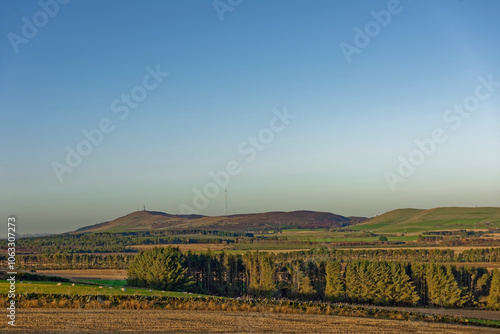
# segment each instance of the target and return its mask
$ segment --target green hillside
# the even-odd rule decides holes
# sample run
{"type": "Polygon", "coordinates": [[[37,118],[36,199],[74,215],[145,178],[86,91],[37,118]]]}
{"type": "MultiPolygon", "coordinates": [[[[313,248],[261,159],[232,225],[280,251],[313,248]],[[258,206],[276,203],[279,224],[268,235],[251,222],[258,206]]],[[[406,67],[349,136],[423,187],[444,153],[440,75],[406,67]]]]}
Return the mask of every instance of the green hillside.
{"type": "Polygon", "coordinates": [[[500,208],[492,207],[469,208],[463,207],[444,207],[426,210],[422,209],[400,209],[394,210],[373,218],[361,224],[351,227],[355,230],[364,231],[372,231],[378,233],[400,233],[405,232],[412,233],[437,230],[484,229],[488,229],[494,227],[500,228],[500,208]]]}

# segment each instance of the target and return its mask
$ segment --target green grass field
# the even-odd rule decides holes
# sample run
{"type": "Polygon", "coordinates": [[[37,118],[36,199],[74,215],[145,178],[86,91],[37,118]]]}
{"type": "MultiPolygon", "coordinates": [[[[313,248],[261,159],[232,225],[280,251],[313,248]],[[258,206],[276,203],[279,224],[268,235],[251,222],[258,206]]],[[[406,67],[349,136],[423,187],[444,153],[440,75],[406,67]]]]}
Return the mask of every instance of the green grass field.
{"type": "MultiPolygon", "coordinates": [[[[275,235],[279,237],[285,237],[291,241],[329,242],[358,242],[362,241],[369,242],[377,242],[379,237],[373,236],[367,236],[364,230],[346,232],[338,231],[332,232],[321,229],[288,229],[281,231],[283,232],[275,235]]],[[[412,241],[417,240],[418,235],[401,235],[403,233],[397,233],[398,235],[388,237],[388,241],[412,241]]],[[[263,244],[250,244],[250,246],[239,244],[237,244],[238,249],[256,249],[260,248],[265,249],[267,245],[263,244]]],[[[282,249],[293,249],[293,246],[282,244],[282,249]]],[[[279,247],[278,243],[275,247],[279,247]]],[[[260,234],[264,236],[265,234],[260,234]]],[[[300,248],[298,245],[296,247],[300,248]]]]}
{"type": "Polygon", "coordinates": [[[368,231],[376,233],[400,233],[404,232],[413,233],[417,233],[427,231],[443,230],[478,229],[500,228],[500,208],[487,207],[479,208],[460,208],[449,207],[426,210],[414,209],[400,209],[388,212],[361,224],[352,227],[353,230],[362,231],[368,231]]]}
{"type": "MultiPolygon", "coordinates": [[[[121,281],[112,282],[108,280],[94,280],[96,281],[112,283],[107,285],[103,284],[101,289],[98,285],[93,285],[77,283],[72,287],[72,283],[63,283],[59,285],[55,282],[44,282],[46,281],[27,283],[29,282],[16,283],[16,293],[23,293],[21,294],[32,293],[60,294],[77,295],[132,295],[155,296],[187,297],[192,296],[198,296],[198,294],[191,294],[180,292],[174,292],[168,291],[164,292],[157,290],[152,290],[151,293],[148,289],[132,288],[125,288],[127,291],[121,291],[120,287],[121,281]],[[108,285],[115,285],[110,289],[108,285]]],[[[6,282],[0,282],[0,293],[4,294],[8,293],[10,284],[6,282]]],[[[199,295],[204,297],[208,295],[199,295]]]]}
{"type": "Polygon", "coordinates": [[[109,280],[91,279],[87,279],[83,281],[86,282],[90,282],[103,285],[115,287],[124,287],[126,284],[126,280],[109,280]]]}

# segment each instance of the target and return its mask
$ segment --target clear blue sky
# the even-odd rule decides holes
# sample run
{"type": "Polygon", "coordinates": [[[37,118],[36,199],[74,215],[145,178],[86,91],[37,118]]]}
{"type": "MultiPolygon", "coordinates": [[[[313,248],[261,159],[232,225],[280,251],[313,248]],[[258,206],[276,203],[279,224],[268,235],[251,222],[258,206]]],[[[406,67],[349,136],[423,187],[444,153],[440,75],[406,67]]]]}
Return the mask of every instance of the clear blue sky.
{"type": "MultiPolygon", "coordinates": [[[[244,1],[219,14],[211,1],[71,1],[56,8],[53,1],[5,1],[0,2],[0,153],[0,216],[17,215],[21,233],[64,232],[124,215],[145,205],[147,209],[180,214],[182,204],[193,208],[194,189],[202,190],[211,180],[209,173],[225,169],[228,162],[237,161],[240,169],[228,184],[229,213],[242,213],[301,209],[326,211],[344,215],[371,216],[402,207],[429,208],[443,206],[497,206],[500,193],[500,85],[481,86],[480,78],[500,82],[499,1],[401,1],[397,7],[393,1],[244,1]],[[76,150],[79,143],[87,139],[81,131],[96,129],[104,118],[110,120],[112,129],[73,170],[57,177],[53,162],[66,165],[67,146],[76,150]],[[388,172],[398,176],[399,155],[406,159],[418,148],[414,141],[429,138],[437,127],[447,136],[410,174],[390,187],[386,178],[388,172]],[[467,118],[446,111],[467,101],[473,104],[477,88],[483,97],[467,118]],[[133,109],[120,99],[131,92],[148,94],[133,109]],[[260,134],[268,141],[253,155],[248,137],[260,134]],[[391,8],[390,22],[376,23],[371,11],[379,12],[391,8]],[[296,117],[282,127],[273,112],[285,110],[296,117]],[[145,78],[150,91],[142,88],[144,77],[157,68],[169,76],[145,78]],[[348,62],[340,45],[355,47],[359,46],[348,62]],[[355,33],[355,27],[372,35],[368,43],[355,33]],[[268,140],[270,121],[282,128],[268,140]]],[[[198,205],[197,212],[207,215],[224,214],[224,191],[219,186],[218,195],[198,205]]]]}

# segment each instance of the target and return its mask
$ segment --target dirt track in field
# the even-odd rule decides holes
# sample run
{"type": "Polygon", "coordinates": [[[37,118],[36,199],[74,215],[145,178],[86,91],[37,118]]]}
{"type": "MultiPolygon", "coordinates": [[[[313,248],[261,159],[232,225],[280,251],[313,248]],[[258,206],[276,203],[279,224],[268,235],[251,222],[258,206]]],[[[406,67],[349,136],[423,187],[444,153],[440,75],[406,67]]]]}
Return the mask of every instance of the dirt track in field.
{"type": "Polygon", "coordinates": [[[124,280],[127,275],[127,270],[113,269],[83,269],[81,270],[38,270],[36,274],[40,274],[50,276],[57,276],[72,279],[91,279],[114,280],[124,280]]]}
{"type": "Polygon", "coordinates": [[[3,321],[0,328],[0,332],[61,333],[87,333],[91,332],[106,333],[138,332],[142,333],[155,332],[184,333],[336,333],[467,333],[500,333],[500,329],[494,329],[408,321],[386,320],[320,315],[241,312],[146,310],[86,310],[64,309],[18,309],[16,327],[12,328],[3,321]]]}

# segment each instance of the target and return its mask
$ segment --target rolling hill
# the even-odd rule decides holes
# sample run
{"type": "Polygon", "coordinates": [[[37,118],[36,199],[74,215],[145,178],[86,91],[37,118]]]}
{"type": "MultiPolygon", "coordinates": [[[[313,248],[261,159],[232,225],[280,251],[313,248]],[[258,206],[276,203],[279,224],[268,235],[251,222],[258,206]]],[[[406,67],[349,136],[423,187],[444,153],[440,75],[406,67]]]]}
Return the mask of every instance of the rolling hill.
{"type": "Polygon", "coordinates": [[[97,224],[79,229],[74,232],[119,232],[167,229],[196,229],[213,230],[236,231],[252,231],[268,229],[285,228],[326,228],[347,226],[365,220],[361,217],[354,217],[350,218],[330,213],[310,211],[276,212],[222,216],[180,215],[174,215],[161,212],[151,211],[137,211],[111,221],[97,224]]]}
{"type": "Polygon", "coordinates": [[[361,217],[346,217],[332,213],[311,211],[274,212],[221,216],[177,215],[154,211],[137,211],[111,221],[97,224],[79,229],[74,232],[121,232],[174,229],[179,230],[195,229],[246,232],[263,230],[299,228],[297,229],[306,229],[341,227],[350,226],[353,230],[380,233],[416,233],[426,231],[472,229],[488,229],[492,227],[500,228],[500,208],[492,207],[469,208],[465,207],[445,207],[429,209],[397,209],[369,219],[361,217]]]}
{"type": "Polygon", "coordinates": [[[397,209],[372,218],[360,224],[352,227],[353,229],[363,231],[371,231],[377,233],[416,232],[442,230],[469,229],[488,229],[492,227],[500,228],[500,208],[494,207],[481,207],[477,208],[457,207],[443,207],[425,210],[426,209],[397,209]]]}

